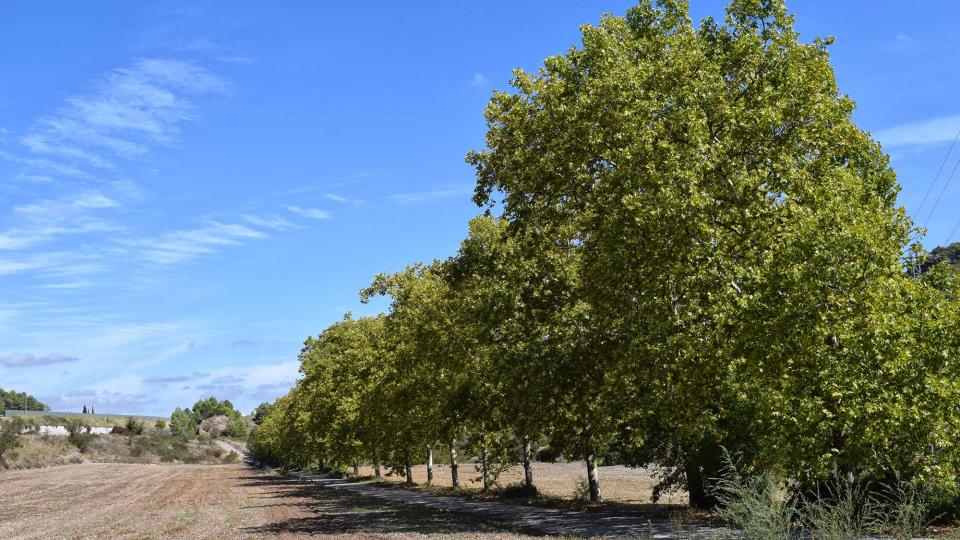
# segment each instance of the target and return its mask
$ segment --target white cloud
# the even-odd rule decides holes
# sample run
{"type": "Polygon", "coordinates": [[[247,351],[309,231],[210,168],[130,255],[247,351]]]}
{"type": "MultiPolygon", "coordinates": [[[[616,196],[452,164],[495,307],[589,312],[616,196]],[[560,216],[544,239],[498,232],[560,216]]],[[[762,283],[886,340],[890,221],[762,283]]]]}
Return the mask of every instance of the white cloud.
{"type": "Polygon", "coordinates": [[[885,146],[891,147],[917,145],[927,145],[953,141],[960,129],[960,115],[942,117],[899,125],[877,131],[873,135],[885,146]]]}
{"type": "Polygon", "coordinates": [[[203,68],[187,61],[172,59],[141,59],[128,68],[113,70],[91,93],[67,99],[67,104],[54,114],[40,119],[32,130],[21,138],[21,143],[34,153],[54,156],[100,168],[114,166],[111,157],[128,158],[147,153],[149,143],[167,143],[175,138],[182,122],[192,119],[193,106],[189,100],[192,96],[223,92],[227,87],[226,83],[203,68]]]}
{"type": "Polygon", "coordinates": [[[52,353],[42,356],[35,356],[31,354],[19,353],[0,356],[0,365],[10,368],[27,367],[40,366],[65,363],[76,362],[77,358],[52,353]]]}
{"type": "Polygon", "coordinates": [[[335,202],[342,203],[359,204],[365,201],[358,199],[354,199],[346,197],[333,193],[327,193],[323,196],[327,199],[335,202]]]}
{"type": "Polygon", "coordinates": [[[489,82],[488,78],[484,75],[480,73],[474,73],[470,81],[470,86],[475,87],[484,86],[488,84],[489,82]]]}
{"type": "Polygon", "coordinates": [[[387,198],[391,201],[398,203],[411,203],[430,202],[439,200],[469,196],[473,193],[473,187],[458,187],[454,188],[444,189],[422,192],[415,192],[396,194],[387,198]]]}
{"type": "Polygon", "coordinates": [[[311,208],[303,208],[291,205],[286,208],[292,212],[311,219],[329,219],[332,217],[330,213],[323,210],[311,208]]]}
{"type": "Polygon", "coordinates": [[[161,264],[175,264],[198,256],[217,253],[219,247],[240,245],[246,240],[264,238],[267,234],[241,224],[229,224],[211,221],[202,227],[175,231],[158,236],[125,240],[124,244],[138,249],[141,257],[149,261],[161,264]]]}
{"type": "Polygon", "coordinates": [[[297,227],[287,220],[281,217],[273,215],[269,216],[264,216],[248,214],[241,214],[241,218],[253,225],[275,230],[283,230],[297,227]]]}

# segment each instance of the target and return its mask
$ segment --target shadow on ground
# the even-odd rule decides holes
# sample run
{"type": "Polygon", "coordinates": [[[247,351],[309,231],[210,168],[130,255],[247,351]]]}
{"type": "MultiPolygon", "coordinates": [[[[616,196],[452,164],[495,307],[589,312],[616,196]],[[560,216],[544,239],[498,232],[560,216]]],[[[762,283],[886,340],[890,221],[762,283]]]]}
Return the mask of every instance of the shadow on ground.
{"type": "Polygon", "coordinates": [[[470,516],[386,501],[339,490],[325,489],[308,483],[274,475],[244,477],[243,486],[264,488],[248,508],[259,507],[271,507],[281,515],[286,507],[291,517],[257,526],[243,529],[243,533],[252,535],[269,534],[328,534],[361,533],[378,534],[391,533],[444,534],[467,532],[497,531],[510,532],[505,526],[493,524],[470,516]]]}

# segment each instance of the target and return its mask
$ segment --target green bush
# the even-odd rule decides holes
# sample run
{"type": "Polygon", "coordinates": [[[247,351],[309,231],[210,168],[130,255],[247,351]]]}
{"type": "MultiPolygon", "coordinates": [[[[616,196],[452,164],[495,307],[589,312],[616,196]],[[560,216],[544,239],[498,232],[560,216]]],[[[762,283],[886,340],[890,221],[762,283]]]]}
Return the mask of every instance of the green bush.
{"type": "Polygon", "coordinates": [[[839,476],[834,476],[821,483],[816,491],[791,494],[785,485],[769,472],[752,476],[742,475],[728,456],[722,477],[714,480],[713,490],[720,507],[714,513],[737,532],[737,537],[750,540],[787,539],[812,537],[820,540],[847,540],[873,534],[900,539],[921,536],[927,524],[931,506],[927,491],[907,482],[898,482],[893,484],[852,482],[839,476]]]}
{"type": "Polygon", "coordinates": [[[166,421],[160,419],[156,421],[155,425],[155,429],[159,431],[161,431],[165,429],[167,425],[166,421]]]}
{"type": "Polygon", "coordinates": [[[230,418],[223,435],[232,437],[243,438],[247,437],[248,433],[248,425],[245,419],[238,414],[230,418]]]}
{"type": "Polygon", "coordinates": [[[127,417],[126,427],[132,435],[143,435],[144,426],[142,422],[138,422],[134,417],[127,417]]]}

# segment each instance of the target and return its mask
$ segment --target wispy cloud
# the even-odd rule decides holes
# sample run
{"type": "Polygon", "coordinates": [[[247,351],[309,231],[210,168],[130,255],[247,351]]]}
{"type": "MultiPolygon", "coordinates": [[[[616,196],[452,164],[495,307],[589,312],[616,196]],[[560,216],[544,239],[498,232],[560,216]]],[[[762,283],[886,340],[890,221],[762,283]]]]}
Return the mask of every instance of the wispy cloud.
{"type": "Polygon", "coordinates": [[[10,368],[31,367],[76,362],[78,358],[51,353],[43,356],[35,356],[31,354],[21,353],[15,353],[0,357],[0,365],[10,368]]]}
{"type": "Polygon", "coordinates": [[[332,216],[328,211],[311,208],[303,208],[298,206],[290,205],[286,208],[292,212],[301,216],[313,219],[330,219],[332,216]]]}
{"type": "Polygon", "coordinates": [[[248,214],[241,214],[240,217],[250,224],[261,227],[276,230],[283,230],[298,227],[286,219],[274,215],[264,216],[248,214]]]}
{"type": "Polygon", "coordinates": [[[953,141],[960,129],[960,115],[954,115],[903,124],[874,132],[874,137],[880,141],[884,146],[894,147],[901,146],[928,145],[953,141]]]}
{"type": "Polygon", "coordinates": [[[99,168],[113,167],[113,158],[128,158],[146,153],[149,144],[168,143],[176,137],[181,123],[193,117],[193,106],[189,100],[191,96],[222,92],[227,88],[226,82],[192,62],[174,59],[140,59],[130,67],[114,70],[91,93],[70,98],[57,113],[40,119],[34,129],[21,138],[21,143],[32,152],[51,156],[99,168]]]}
{"type": "Polygon", "coordinates": [[[466,197],[473,193],[473,188],[468,186],[463,187],[459,187],[421,192],[413,192],[397,194],[388,197],[388,200],[397,203],[416,203],[429,202],[453,198],[466,197]]]}
{"type": "Polygon", "coordinates": [[[359,204],[365,202],[360,199],[355,199],[346,197],[333,193],[327,193],[323,196],[329,200],[340,203],[359,204]]]}
{"type": "Polygon", "coordinates": [[[475,87],[486,86],[489,82],[488,78],[484,75],[480,73],[474,73],[470,81],[470,86],[475,87]]]}
{"type": "Polygon", "coordinates": [[[223,246],[239,246],[246,240],[265,238],[266,234],[258,230],[239,224],[231,224],[209,221],[202,227],[174,231],[159,236],[124,240],[123,244],[136,248],[144,259],[158,264],[175,264],[202,255],[214,254],[223,246]]]}

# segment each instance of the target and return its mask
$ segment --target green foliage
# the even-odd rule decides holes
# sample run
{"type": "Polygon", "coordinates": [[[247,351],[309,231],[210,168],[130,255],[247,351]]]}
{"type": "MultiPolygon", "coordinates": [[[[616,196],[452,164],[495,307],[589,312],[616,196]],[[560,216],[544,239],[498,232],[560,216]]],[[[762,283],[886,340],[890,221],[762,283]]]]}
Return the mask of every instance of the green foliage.
{"type": "Polygon", "coordinates": [[[79,449],[81,453],[85,453],[96,436],[91,431],[91,426],[86,423],[82,418],[70,417],[65,423],[65,427],[68,432],[68,441],[79,449]]]}
{"type": "Polygon", "coordinates": [[[253,421],[257,426],[262,423],[266,416],[273,408],[273,404],[267,402],[263,402],[257,406],[252,413],[253,421]]]}
{"type": "Polygon", "coordinates": [[[158,419],[155,423],[155,429],[159,431],[166,429],[167,425],[167,421],[160,419],[158,419]]]}
{"type": "Polygon", "coordinates": [[[50,410],[48,406],[38,400],[34,397],[23,392],[7,391],[0,388],[0,406],[5,409],[18,410],[46,411],[50,410]]]}
{"type": "MultiPolygon", "coordinates": [[[[388,296],[391,308],[384,316],[342,320],[306,340],[300,354],[302,379],[283,399],[257,408],[250,446],[257,459],[286,467],[319,466],[333,470],[366,460],[400,471],[432,449],[460,448],[479,460],[489,480],[503,464],[515,462],[524,441],[542,442],[568,458],[598,457],[634,465],[657,464],[664,473],[658,490],[686,486],[695,506],[726,501],[734,515],[763,513],[764,526],[781,529],[794,518],[787,503],[776,500],[775,478],[785,478],[806,494],[839,473],[866,487],[896,478],[930,484],[942,493],[960,492],[960,409],[958,276],[939,264],[914,280],[906,263],[921,250],[910,242],[914,227],[897,201],[897,181],[879,144],[852,122],[854,103],[837,88],[825,40],[801,42],[782,1],[732,0],[724,20],[691,21],[686,1],[642,2],[624,17],[604,16],[598,26],[583,26],[581,46],[547,59],[537,74],[516,70],[511,92],[496,92],[487,107],[487,148],[467,155],[477,172],[476,200],[488,213],[469,222],[469,234],[453,258],[376,276],[360,297],[388,296]],[[742,477],[711,493],[707,481],[723,473],[723,447],[742,455],[742,477]],[[752,492],[738,507],[729,501],[752,492]]],[[[841,528],[844,517],[861,520],[859,494],[838,485],[825,498],[805,500],[805,519],[841,528]]],[[[182,432],[227,407],[212,397],[181,413],[182,432]]],[[[930,258],[953,259],[949,248],[930,258]]],[[[842,534],[861,526],[849,520],[842,534]]],[[[587,490],[599,499],[599,485],[587,490]]]]}
{"type": "Polygon", "coordinates": [[[248,425],[246,420],[238,414],[234,414],[230,419],[225,430],[224,434],[230,437],[245,438],[248,434],[248,425]]]}
{"type": "Polygon", "coordinates": [[[171,413],[170,427],[171,433],[175,436],[186,438],[197,436],[197,422],[195,417],[190,409],[182,409],[178,407],[171,413]]]}
{"type": "Polygon", "coordinates": [[[4,459],[5,455],[18,448],[22,445],[22,434],[26,431],[37,428],[36,424],[22,417],[10,417],[12,418],[0,419],[0,467],[6,467],[7,465],[4,459]]]}
{"type": "Polygon", "coordinates": [[[138,421],[132,417],[128,417],[125,427],[131,434],[136,435],[142,435],[144,428],[144,424],[138,421]]]}
{"type": "Polygon", "coordinates": [[[807,537],[825,540],[843,540],[866,537],[870,533],[898,539],[905,539],[923,536],[930,508],[927,492],[910,483],[874,484],[853,483],[835,475],[822,482],[816,491],[796,492],[771,473],[766,472],[751,476],[742,474],[731,460],[726,457],[723,475],[713,483],[719,505],[714,515],[726,522],[736,533],[737,538],[762,540],[807,537]]]}
{"type": "Polygon", "coordinates": [[[198,424],[204,420],[212,417],[221,415],[228,416],[234,416],[240,414],[235,409],[229,400],[218,401],[215,397],[212,396],[204,400],[198,400],[193,406],[191,410],[198,424]]]}

